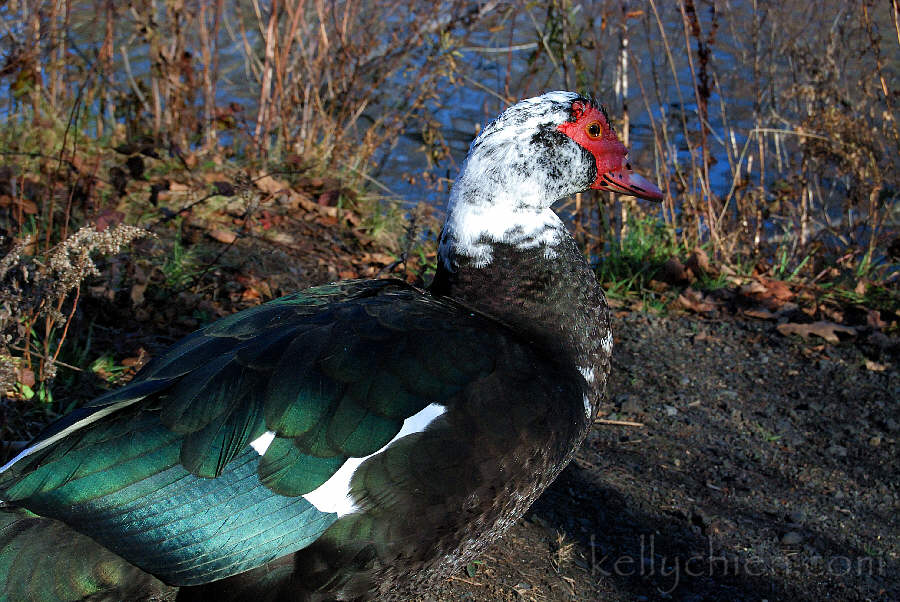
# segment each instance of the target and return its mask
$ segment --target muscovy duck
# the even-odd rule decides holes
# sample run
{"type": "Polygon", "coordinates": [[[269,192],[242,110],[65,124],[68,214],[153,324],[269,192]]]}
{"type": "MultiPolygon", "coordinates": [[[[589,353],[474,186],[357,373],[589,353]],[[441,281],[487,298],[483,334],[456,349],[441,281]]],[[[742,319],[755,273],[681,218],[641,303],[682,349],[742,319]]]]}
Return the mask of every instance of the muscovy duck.
{"type": "Polygon", "coordinates": [[[438,271],[429,292],[396,280],[346,281],[305,290],[214,322],[177,343],[146,366],[134,380],[52,424],[0,470],[0,588],[5,599],[134,599],[178,595],[178,599],[261,600],[402,598],[467,563],[516,521],[570,460],[589,429],[605,387],[612,344],[607,305],[591,268],[550,205],[589,187],[660,201],[660,189],[633,171],[603,109],[591,99],[567,92],[551,92],[510,106],[475,138],[452,192],[440,241],[438,271]]]}

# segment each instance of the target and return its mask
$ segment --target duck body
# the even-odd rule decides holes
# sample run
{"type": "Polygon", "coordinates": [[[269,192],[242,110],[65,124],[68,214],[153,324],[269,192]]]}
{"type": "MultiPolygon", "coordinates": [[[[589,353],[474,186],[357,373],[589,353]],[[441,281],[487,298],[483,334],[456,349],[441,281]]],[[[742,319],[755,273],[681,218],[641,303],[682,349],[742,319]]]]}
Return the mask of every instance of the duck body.
{"type": "MultiPolygon", "coordinates": [[[[613,131],[592,101],[570,93],[551,93],[510,107],[476,139],[451,198],[441,242],[438,272],[429,292],[396,280],[348,281],[309,289],[224,318],[192,334],[155,359],[127,386],[102,396],[44,430],[24,451],[0,470],[0,498],[18,507],[0,514],[0,579],[6,599],[91,599],[176,595],[178,599],[271,600],[405,598],[468,562],[513,524],[570,460],[589,429],[605,387],[612,344],[606,301],[591,269],[549,205],[587,187],[610,187],[601,177],[606,153],[575,141],[565,124],[602,122],[604,136],[613,131]],[[71,529],[70,549],[40,554],[28,530],[54,538],[71,529]],[[103,557],[77,574],[65,574],[51,564],[73,554],[103,557]],[[46,564],[23,566],[30,553],[46,564]],[[119,573],[136,589],[125,594],[119,573]]],[[[649,185],[631,173],[621,152],[615,186],[649,185]]]]}

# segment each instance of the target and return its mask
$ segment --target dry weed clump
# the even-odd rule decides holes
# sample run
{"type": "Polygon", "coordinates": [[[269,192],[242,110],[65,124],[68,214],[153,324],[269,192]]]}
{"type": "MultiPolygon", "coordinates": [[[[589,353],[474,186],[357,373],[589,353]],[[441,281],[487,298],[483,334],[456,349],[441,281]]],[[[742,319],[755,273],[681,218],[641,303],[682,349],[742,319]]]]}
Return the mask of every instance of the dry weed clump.
{"type": "Polygon", "coordinates": [[[29,254],[34,241],[18,240],[0,261],[0,390],[3,394],[31,397],[36,387],[43,392],[56,374],[56,362],[66,337],[69,325],[77,307],[82,281],[101,274],[93,258],[117,254],[134,240],[148,235],[147,230],[124,224],[119,224],[98,232],[93,225],[83,227],[42,254],[29,254]]]}

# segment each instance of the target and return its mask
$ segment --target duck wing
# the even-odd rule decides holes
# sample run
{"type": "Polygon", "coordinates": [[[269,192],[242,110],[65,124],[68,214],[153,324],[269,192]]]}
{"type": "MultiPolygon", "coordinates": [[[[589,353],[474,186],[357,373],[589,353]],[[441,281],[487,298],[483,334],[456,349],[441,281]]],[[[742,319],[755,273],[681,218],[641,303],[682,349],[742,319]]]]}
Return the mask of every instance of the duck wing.
{"type": "Polygon", "coordinates": [[[399,281],[352,281],[309,289],[224,318],[187,337],[153,361],[128,386],[104,395],[50,426],[0,472],[0,497],[6,501],[64,522],[134,564],[172,585],[196,585],[236,574],[309,545],[343,514],[358,511],[358,500],[338,487],[317,498],[314,494],[350,460],[365,458],[385,447],[404,430],[420,431],[469,384],[495,370],[495,358],[523,345],[504,326],[449,301],[436,299],[399,281]],[[265,447],[258,445],[264,434],[272,441],[265,447]]]}

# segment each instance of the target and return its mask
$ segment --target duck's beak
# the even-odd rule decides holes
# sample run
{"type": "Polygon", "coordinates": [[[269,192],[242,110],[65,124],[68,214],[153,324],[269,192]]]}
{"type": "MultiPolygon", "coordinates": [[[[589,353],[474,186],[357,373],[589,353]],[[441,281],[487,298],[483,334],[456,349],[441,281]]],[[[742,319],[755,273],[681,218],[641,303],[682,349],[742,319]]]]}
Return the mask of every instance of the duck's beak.
{"type": "Polygon", "coordinates": [[[626,195],[630,195],[643,199],[656,202],[661,202],[663,198],[663,193],[656,185],[644,177],[631,170],[630,164],[626,163],[621,168],[608,171],[599,176],[592,187],[598,190],[604,190],[626,195]]]}

